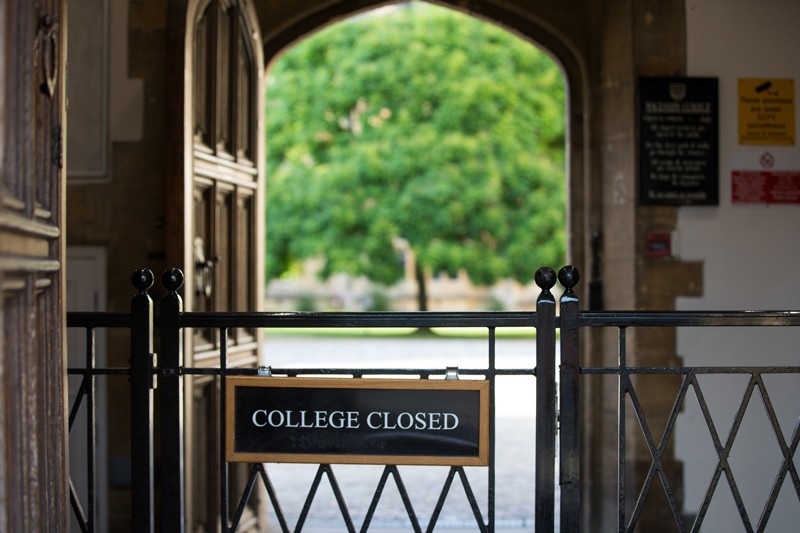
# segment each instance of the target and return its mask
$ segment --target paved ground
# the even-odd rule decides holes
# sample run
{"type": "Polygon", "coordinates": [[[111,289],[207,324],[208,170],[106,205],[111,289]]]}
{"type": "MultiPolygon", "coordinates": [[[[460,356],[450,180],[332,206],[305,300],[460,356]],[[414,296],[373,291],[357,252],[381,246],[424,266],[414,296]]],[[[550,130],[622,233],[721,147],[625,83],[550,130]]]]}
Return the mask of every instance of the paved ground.
{"type": "MultiPolygon", "coordinates": [[[[268,337],[266,343],[267,363],[274,367],[303,367],[444,368],[451,365],[466,368],[486,367],[487,362],[487,342],[481,339],[381,338],[352,339],[289,337],[268,337]]],[[[498,377],[496,390],[497,410],[495,509],[497,530],[533,531],[533,494],[534,380],[531,376],[498,377]]],[[[360,530],[384,467],[360,465],[335,465],[333,470],[356,529],[360,530]]],[[[317,465],[268,465],[268,471],[290,528],[294,528],[317,470],[317,465]]],[[[401,467],[401,476],[422,529],[426,528],[447,476],[448,467],[401,467]]],[[[325,533],[347,531],[329,483],[323,479],[303,531],[325,533]]],[[[390,479],[382,495],[369,531],[375,533],[413,530],[395,484],[390,479]]],[[[437,523],[436,531],[458,532],[478,530],[461,484],[455,480],[437,523]]],[[[534,340],[499,339],[496,350],[498,368],[531,368],[535,365],[534,340]]],[[[487,513],[488,481],[487,468],[467,468],[467,475],[485,521],[487,513]]],[[[270,523],[278,524],[272,516],[270,523]]]]}

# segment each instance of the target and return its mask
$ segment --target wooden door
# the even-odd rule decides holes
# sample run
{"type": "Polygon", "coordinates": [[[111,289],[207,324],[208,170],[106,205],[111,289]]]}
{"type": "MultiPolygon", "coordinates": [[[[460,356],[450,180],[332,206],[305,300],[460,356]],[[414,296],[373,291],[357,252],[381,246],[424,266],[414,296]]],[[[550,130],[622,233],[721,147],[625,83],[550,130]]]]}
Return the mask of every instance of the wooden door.
{"type": "MultiPolygon", "coordinates": [[[[190,253],[191,271],[187,272],[186,307],[193,311],[254,311],[260,308],[263,291],[263,187],[260,143],[264,142],[261,127],[263,60],[256,19],[248,2],[233,0],[206,0],[197,3],[189,18],[191,84],[187,98],[191,115],[190,155],[191,167],[185,187],[191,194],[191,205],[186,206],[187,227],[185,247],[190,253]]],[[[190,436],[187,452],[187,504],[191,531],[213,531],[219,522],[219,438],[217,425],[219,404],[219,381],[214,378],[195,378],[187,393],[187,426],[190,436]]],[[[254,365],[257,360],[259,334],[254,330],[239,329],[227,332],[228,367],[254,365]]],[[[193,366],[215,366],[219,364],[221,333],[217,330],[192,331],[187,341],[193,366]]],[[[243,483],[241,471],[232,467],[230,484],[232,500],[243,483]]]]}
{"type": "Polygon", "coordinates": [[[65,42],[64,6],[61,0],[6,0],[0,4],[0,157],[2,161],[0,180],[0,364],[0,531],[67,531],[66,412],[64,406],[65,372],[63,349],[64,316],[62,308],[63,190],[62,186],[64,118],[63,74],[65,42]]]}

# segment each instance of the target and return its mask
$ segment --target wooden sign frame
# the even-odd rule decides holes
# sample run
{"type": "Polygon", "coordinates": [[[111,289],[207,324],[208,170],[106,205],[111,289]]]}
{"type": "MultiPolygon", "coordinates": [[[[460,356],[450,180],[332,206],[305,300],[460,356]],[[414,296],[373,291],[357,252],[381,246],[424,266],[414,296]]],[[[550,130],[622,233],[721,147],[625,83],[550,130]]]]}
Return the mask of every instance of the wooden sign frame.
{"type": "Polygon", "coordinates": [[[489,380],[464,380],[244,377],[227,377],[226,382],[226,459],[230,462],[272,462],[295,463],[478,466],[488,466],[489,448],[489,380]]]}

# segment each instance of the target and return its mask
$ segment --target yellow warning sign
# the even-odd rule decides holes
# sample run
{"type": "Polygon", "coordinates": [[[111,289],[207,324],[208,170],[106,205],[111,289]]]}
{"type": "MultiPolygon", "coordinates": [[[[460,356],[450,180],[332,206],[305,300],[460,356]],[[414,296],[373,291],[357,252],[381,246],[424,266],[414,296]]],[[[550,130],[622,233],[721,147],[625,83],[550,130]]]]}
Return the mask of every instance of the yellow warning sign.
{"type": "Polygon", "coordinates": [[[794,79],[739,79],[738,91],[739,101],[739,144],[776,145],[795,145],[795,110],[794,79]]]}

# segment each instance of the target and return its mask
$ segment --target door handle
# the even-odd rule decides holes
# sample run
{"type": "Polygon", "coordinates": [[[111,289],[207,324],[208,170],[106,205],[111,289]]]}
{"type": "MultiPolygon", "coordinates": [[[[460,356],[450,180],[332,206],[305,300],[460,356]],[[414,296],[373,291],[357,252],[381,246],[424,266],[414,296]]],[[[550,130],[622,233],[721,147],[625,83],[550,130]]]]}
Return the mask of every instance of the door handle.
{"type": "Polygon", "coordinates": [[[213,274],[212,269],[219,260],[218,256],[214,256],[210,258],[206,258],[205,243],[201,237],[194,238],[194,276],[195,294],[201,297],[210,298],[213,292],[213,274]]]}

